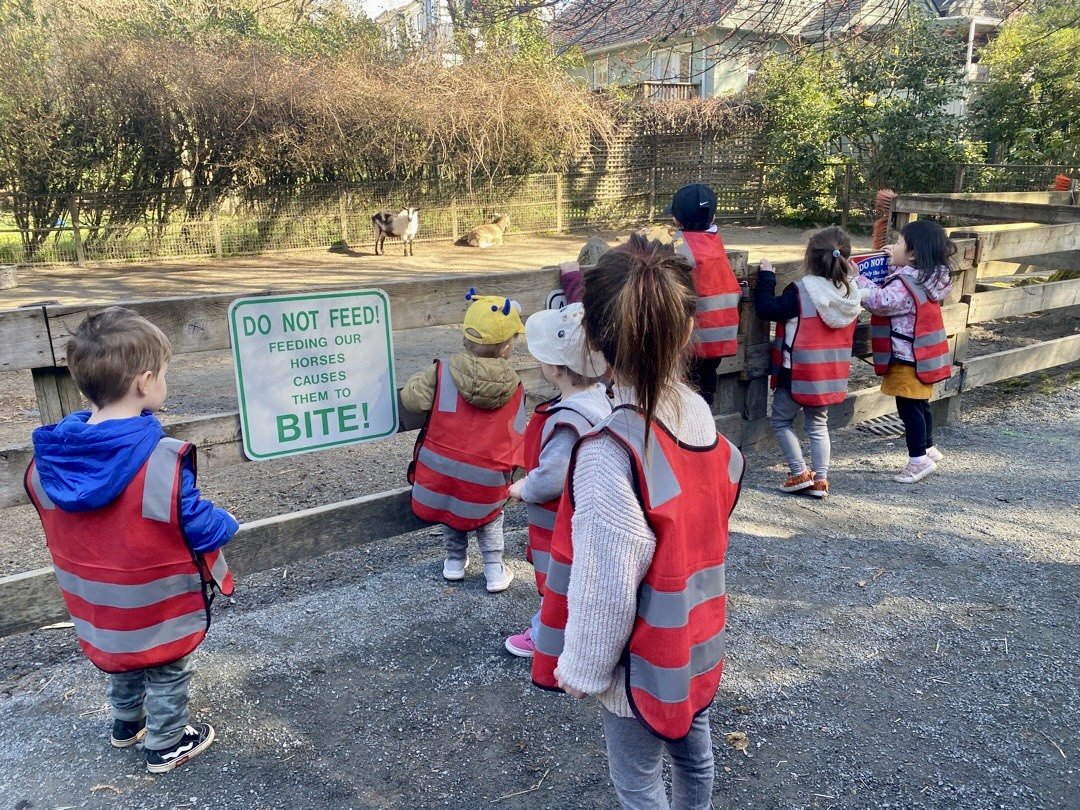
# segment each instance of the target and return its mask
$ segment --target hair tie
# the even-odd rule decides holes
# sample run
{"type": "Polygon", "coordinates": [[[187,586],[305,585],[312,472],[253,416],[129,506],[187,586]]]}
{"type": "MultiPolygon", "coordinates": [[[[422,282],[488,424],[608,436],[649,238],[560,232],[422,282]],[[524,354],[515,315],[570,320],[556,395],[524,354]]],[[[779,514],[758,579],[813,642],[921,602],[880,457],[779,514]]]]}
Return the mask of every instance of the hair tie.
{"type": "Polygon", "coordinates": [[[834,249],[832,252],[832,256],[836,258],[840,258],[841,256],[841,251],[838,249],[834,249]]]}

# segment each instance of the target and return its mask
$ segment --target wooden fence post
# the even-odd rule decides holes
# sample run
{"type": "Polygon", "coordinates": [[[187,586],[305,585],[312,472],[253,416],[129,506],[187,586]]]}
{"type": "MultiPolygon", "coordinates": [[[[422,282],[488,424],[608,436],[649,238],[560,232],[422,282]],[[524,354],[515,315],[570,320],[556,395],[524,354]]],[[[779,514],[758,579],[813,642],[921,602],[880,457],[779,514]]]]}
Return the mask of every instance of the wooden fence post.
{"type": "Polygon", "coordinates": [[[452,239],[456,242],[459,237],[459,225],[457,203],[456,194],[452,194],[450,200],[451,233],[452,239]]]}
{"type": "Polygon", "coordinates": [[[339,207],[340,239],[343,244],[348,245],[348,239],[347,200],[347,192],[342,190],[339,195],[339,207]]]}
{"type": "Polygon", "coordinates": [[[220,222],[216,213],[212,217],[211,221],[215,255],[217,259],[223,259],[223,246],[220,222]]]}
{"type": "Polygon", "coordinates": [[[850,192],[851,170],[850,162],[844,162],[844,168],[841,216],[841,227],[846,229],[848,226],[850,202],[850,192]]]}
{"type": "Polygon", "coordinates": [[[655,165],[650,168],[649,176],[648,199],[648,221],[651,223],[655,221],[656,215],[657,179],[657,169],[655,165]]]}
{"type": "Polygon", "coordinates": [[[52,424],[59,421],[69,414],[82,408],[82,396],[66,367],[45,367],[31,370],[42,425],[52,424]]]}
{"type": "Polygon", "coordinates": [[[564,228],[563,225],[564,220],[563,215],[563,174],[558,172],[555,176],[556,217],[556,232],[562,233],[564,228]]]}
{"type": "Polygon", "coordinates": [[[78,205],[77,196],[73,194],[69,196],[69,204],[68,204],[71,221],[77,264],[82,267],[85,263],[85,255],[81,237],[78,215],[78,205]]]}
{"type": "Polygon", "coordinates": [[[763,217],[765,202],[765,187],[766,165],[762,163],[758,179],[758,203],[754,222],[759,224],[763,221],[763,217]]]}
{"type": "Polygon", "coordinates": [[[955,168],[954,187],[954,193],[961,193],[963,190],[966,168],[965,164],[960,164],[955,168]]]}

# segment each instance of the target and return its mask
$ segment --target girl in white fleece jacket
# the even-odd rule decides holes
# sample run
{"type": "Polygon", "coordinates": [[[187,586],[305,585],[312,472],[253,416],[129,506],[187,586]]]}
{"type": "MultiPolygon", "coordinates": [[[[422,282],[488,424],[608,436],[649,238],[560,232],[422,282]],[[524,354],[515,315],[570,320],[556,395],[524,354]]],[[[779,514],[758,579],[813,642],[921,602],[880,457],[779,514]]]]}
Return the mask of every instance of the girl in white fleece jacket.
{"type": "Polygon", "coordinates": [[[829,494],[828,470],[832,448],[828,427],[828,399],[842,401],[846,394],[847,364],[850,360],[852,334],[860,309],[860,296],[857,285],[848,277],[852,274],[850,237],[842,228],[831,226],[811,234],[805,256],[806,276],[798,282],[789,284],[780,296],[775,296],[776,276],[768,259],[761,260],[754,296],[755,309],[760,318],[783,324],[783,345],[774,350],[772,367],[774,394],[770,419],[791,474],[780,487],[784,492],[802,492],[822,499],[829,494]],[[793,393],[792,368],[793,344],[799,329],[803,295],[807,295],[825,329],[836,331],[839,343],[846,344],[846,355],[837,347],[836,366],[819,366],[818,374],[835,378],[808,383],[803,379],[796,383],[802,389],[793,393]],[[804,414],[804,427],[810,443],[811,469],[806,468],[801,444],[792,424],[801,409],[804,414]],[[808,394],[807,388],[817,388],[817,395],[808,394]]]}

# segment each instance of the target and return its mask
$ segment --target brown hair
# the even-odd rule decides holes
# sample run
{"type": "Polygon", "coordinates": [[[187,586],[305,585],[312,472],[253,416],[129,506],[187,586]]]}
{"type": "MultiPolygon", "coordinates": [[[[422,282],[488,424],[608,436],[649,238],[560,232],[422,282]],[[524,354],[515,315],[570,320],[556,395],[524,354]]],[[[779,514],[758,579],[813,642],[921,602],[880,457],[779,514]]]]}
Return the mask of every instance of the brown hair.
{"type": "Polygon", "coordinates": [[[850,289],[848,261],[852,255],[850,237],[844,229],[837,226],[830,226],[817,231],[810,236],[805,254],[805,264],[809,273],[829,279],[839,289],[850,289]]]}
{"type": "Polygon", "coordinates": [[[516,335],[501,343],[495,344],[481,344],[473,342],[467,338],[463,338],[463,345],[467,352],[472,355],[481,358],[486,358],[490,359],[499,358],[505,346],[514,343],[516,339],[516,335]]]}
{"type": "Polygon", "coordinates": [[[649,424],[652,420],[664,388],[683,377],[688,350],[687,337],[698,300],[691,281],[691,266],[670,247],[633,233],[627,244],[600,257],[596,266],[583,274],[584,325],[589,343],[603,354],[618,379],[632,388],[649,424]]]}
{"type": "Polygon", "coordinates": [[[171,348],[168,339],[158,327],[129,309],[114,306],[89,316],[78,326],[67,345],[67,362],[71,374],[82,393],[97,406],[101,407],[125,397],[135,377],[147,371],[159,374],[171,358],[171,348]]]}

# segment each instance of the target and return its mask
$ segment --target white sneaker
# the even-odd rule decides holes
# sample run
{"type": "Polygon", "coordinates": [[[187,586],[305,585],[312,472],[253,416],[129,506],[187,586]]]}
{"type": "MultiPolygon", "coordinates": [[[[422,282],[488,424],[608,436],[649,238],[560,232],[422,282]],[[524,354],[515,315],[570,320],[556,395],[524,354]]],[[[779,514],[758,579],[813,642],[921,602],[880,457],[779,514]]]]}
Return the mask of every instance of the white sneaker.
{"type": "Polygon", "coordinates": [[[936,464],[943,459],[943,455],[936,447],[933,446],[926,448],[926,457],[936,464]]]}
{"type": "Polygon", "coordinates": [[[920,463],[910,459],[906,466],[899,474],[894,477],[895,482],[908,484],[918,482],[933,472],[936,468],[936,463],[928,458],[924,461],[920,463]]]}
{"type": "Polygon", "coordinates": [[[449,558],[445,560],[443,570],[443,578],[449,581],[462,581],[465,577],[465,571],[469,561],[467,556],[463,559],[458,560],[449,558]]]}
{"type": "Polygon", "coordinates": [[[496,593],[504,591],[509,587],[514,578],[513,572],[502,563],[491,563],[484,565],[484,570],[486,581],[486,588],[489,593],[496,593]]]}

